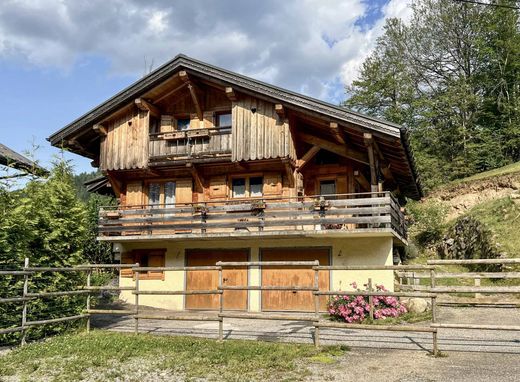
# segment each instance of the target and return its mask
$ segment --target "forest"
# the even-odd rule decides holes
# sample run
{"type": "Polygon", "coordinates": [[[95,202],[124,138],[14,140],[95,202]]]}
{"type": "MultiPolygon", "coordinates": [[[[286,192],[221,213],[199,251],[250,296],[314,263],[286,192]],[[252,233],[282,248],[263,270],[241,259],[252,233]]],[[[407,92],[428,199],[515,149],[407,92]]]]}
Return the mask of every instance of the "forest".
{"type": "Polygon", "coordinates": [[[421,181],[427,191],[449,181],[512,163],[520,160],[520,12],[515,1],[496,0],[486,4],[448,0],[417,0],[412,3],[412,15],[408,23],[396,18],[386,20],[384,31],[372,52],[362,65],[358,78],[346,87],[347,99],[344,103],[345,107],[400,124],[409,131],[421,181]]]}

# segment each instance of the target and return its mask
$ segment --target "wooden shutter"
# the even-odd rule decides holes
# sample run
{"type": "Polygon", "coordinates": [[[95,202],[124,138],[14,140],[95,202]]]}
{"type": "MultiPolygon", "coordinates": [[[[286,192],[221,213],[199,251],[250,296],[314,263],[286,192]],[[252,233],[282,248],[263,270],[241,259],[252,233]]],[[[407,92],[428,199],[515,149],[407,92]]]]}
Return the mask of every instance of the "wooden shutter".
{"type": "Polygon", "coordinates": [[[177,204],[181,203],[192,203],[193,199],[193,195],[192,186],[193,182],[192,179],[180,179],[176,181],[176,202],[177,204]]]}
{"type": "MultiPolygon", "coordinates": [[[[165,250],[155,250],[149,252],[148,257],[148,267],[165,267],[165,250]]],[[[148,279],[160,280],[164,280],[164,271],[148,271],[148,279]]]]}
{"type": "MultiPolygon", "coordinates": [[[[121,256],[121,264],[134,264],[135,262],[134,255],[131,253],[123,253],[121,256]]],[[[120,270],[120,277],[122,277],[129,278],[133,276],[132,271],[130,268],[124,268],[120,270]]]]}
{"type": "Polygon", "coordinates": [[[224,176],[220,176],[218,177],[213,177],[210,179],[209,186],[209,197],[212,199],[223,199],[227,197],[227,190],[226,177],[224,176]]]}
{"type": "Polygon", "coordinates": [[[264,177],[264,185],[263,189],[264,195],[280,195],[282,191],[282,186],[281,175],[279,174],[265,174],[264,177]]]}
{"type": "Polygon", "coordinates": [[[130,182],[132,183],[127,183],[126,188],[126,205],[129,206],[133,206],[136,208],[141,208],[139,207],[143,204],[142,197],[143,196],[142,189],[142,182],[130,182]]]}

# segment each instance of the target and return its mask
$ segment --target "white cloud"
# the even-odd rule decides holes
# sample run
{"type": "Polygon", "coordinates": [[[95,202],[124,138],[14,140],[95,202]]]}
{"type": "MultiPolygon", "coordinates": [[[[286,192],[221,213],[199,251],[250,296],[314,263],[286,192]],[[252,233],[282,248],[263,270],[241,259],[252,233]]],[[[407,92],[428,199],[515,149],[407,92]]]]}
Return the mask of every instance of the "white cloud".
{"type": "MultiPolygon", "coordinates": [[[[36,66],[68,69],[89,54],[108,58],[114,73],[138,76],[144,72],[143,61],[154,62],[156,66],[180,53],[269,82],[320,98],[336,102],[343,98],[341,87],[355,78],[359,67],[372,48],[377,37],[382,33],[385,18],[380,18],[366,27],[360,26],[360,20],[367,17],[370,3],[359,0],[288,0],[240,1],[226,0],[198,2],[191,0],[150,0],[145,2],[138,0],[90,0],[86,2],[67,0],[7,0],[0,9],[0,60],[22,60],[36,66]]],[[[391,0],[380,9],[384,17],[409,17],[408,0],[391,0]]]]}

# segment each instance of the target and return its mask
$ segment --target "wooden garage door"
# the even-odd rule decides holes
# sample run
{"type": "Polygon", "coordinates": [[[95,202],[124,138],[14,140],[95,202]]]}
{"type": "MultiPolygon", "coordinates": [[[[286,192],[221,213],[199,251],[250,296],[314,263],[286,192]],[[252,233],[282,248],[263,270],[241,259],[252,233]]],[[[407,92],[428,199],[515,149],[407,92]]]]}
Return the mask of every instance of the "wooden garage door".
{"type": "MultiPolygon", "coordinates": [[[[248,250],[191,250],[186,252],[188,266],[215,266],[216,262],[221,261],[248,261],[248,250]]],[[[217,289],[219,278],[218,271],[214,270],[195,270],[187,272],[186,290],[210,290],[217,289]]],[[[187,295],[185,305],[185,309],[214,310],[219,309],[219,295],[187,295]]],[[[247,310],[247,291],[232,291],[228,290],[224,292],[224,309],[229,310],[247,310]]],[[[225,268],[223,271],[223,285],[232,286],[247,285],[248,281],[247,272],[247,267],[239,268],[225,268]]]]}
{"type": "MultiPolygon", "coordinates": [[[[314,297],[311,291],[300,291],[296,292],[286,291],[262,291],[262,311],[314,311],[314,297]]],[[[314,271],[308,267],[262,267],[262,286],[314,286],[314,271]]],[[[261,251],[262,261],[308,261],[319,260],[320,265],[330,265],[329,248],[290,248],[264,249],[261,251]]],[[[329,271],[319,271],[319,286],[320,290],[329,290],[330,280],[329,271]]],[[[320,305],[322,310],[326,310],[327,296],[320,297],[320,305]]]]}

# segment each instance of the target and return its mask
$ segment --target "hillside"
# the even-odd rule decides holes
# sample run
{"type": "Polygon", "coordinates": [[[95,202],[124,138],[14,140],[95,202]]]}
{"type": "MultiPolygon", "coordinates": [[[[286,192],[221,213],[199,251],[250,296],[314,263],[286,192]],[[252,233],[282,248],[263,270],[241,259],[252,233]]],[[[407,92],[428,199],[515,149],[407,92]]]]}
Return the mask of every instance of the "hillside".
{"type": "Polygon", "coordinates": [[[497,256],[520,257],[520,161],[513,164],[452,182],[436,189],[419,203],[409,206],[415,223],[410,230],[413,243],[417,245],[421,259],[437,256],[455,250],[449,256],[461,257],[476,251],[475,257],[497,256]]]}

